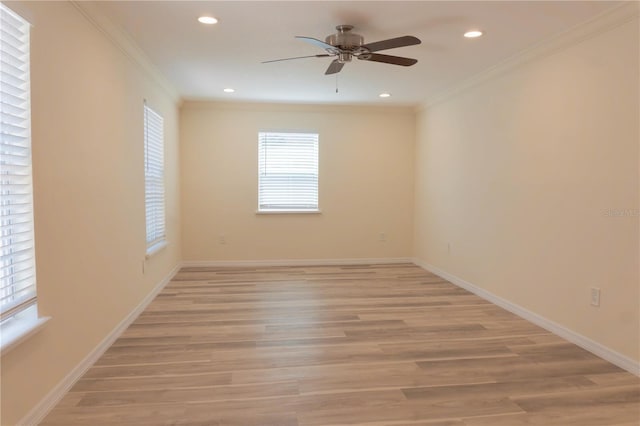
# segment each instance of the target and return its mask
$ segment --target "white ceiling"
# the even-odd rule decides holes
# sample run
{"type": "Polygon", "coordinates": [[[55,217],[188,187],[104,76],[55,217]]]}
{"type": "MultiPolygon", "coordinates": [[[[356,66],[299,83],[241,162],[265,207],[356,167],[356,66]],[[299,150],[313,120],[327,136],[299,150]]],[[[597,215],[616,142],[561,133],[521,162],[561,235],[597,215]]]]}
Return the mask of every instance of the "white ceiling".
{"type": "Polygon", "coordinates": [[[492,1],[258,1],[105,1],[95,3],[115,24],[125,30],[185,99],[319,103],[417,105],[464,80],[516,54],[594,17],[620,3],[608,1],[492,1]],[[347,64],[338,76],[339,93],[335,93],[336,77],[323,75],[332,58],[312,58],[266,64],[260,62],[266,60],[323,53],[322,49],[295,39],[296,34],[323,39],[339,24],[350,24],[356,27],[354,31],[364,36],[365,43],[405,35],[413,35],[423,40],[421,45],[388,50],[380,53],[417,58],[419,62],[410,68],[364,61],[355,61],[347,64]],[[218,25],[206,26],[197,22],[197,17],[208,13],[220,19],[218,25]],[[464,39],[461,33],[470,28],[482,29],[486,34],[478,39],[464,39]],[[378,99],[380,92],[391,92],[392,98],[378,99]],[[230,86],[237,91],[231,95],[222,91],[230,86]]]}

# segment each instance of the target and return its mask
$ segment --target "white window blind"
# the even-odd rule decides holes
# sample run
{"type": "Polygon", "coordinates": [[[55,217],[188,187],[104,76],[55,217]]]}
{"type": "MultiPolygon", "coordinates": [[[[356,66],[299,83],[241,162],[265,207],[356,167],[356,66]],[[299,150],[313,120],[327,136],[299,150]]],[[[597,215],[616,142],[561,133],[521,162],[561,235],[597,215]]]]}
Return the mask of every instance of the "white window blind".
{"type": "Polygon", "coordinates": [[[31,165],[29,37],[30,27],[29,23],[0,3],[0,236],[1,240],[0,253],[0,316],[3,320],[19,313],[36,303],[36,285],[33,216],[32,176],[31,165]]]}
{"type": "Polygon", "coordinates": [[[259,132],[259,186],[258,190],[259,206],[259,211],[318,211],[318,133],[285,133],[259,132]]]}
{"type": "Polygon", "coordinates": [[[144,112],[145,169],[145,196],[146,218],[146,232],[147,254],[165,241],[165,199],[164,176],[164,151],[163,118],[145,104],[144,112]]]}

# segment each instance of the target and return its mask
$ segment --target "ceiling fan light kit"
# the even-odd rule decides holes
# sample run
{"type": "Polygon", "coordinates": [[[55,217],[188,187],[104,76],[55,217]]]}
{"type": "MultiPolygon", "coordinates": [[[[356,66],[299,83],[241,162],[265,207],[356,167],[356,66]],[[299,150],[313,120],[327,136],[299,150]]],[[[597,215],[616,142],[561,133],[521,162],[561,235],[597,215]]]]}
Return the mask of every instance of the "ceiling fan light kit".
{"type": "Polygon", "coordinates": [[[384,63],[402,66],[411,66],[418,62],[416,59],[373,53],[378,51],[414,45],[421,44],[420,40],[413,36],[404,36],[365,44],[362,36],[352,32],[354,27],[350,25],[338,25],[336,28],[337,32],[326,37],[324,41],[310,37],[300,36],[296,36],[296,38],[324,49],[326,53],[321,54],[265,61],[262,63],[276,62],[288,60],[315,57],[335,57],[325,72],[326,75],[335,74],[341,71],[345,64],[352,61],[353,58],[369,61],[384,63]]]}
{"type": "Polygon", "coordinates": [[[325,49],[330,53],[333,51],[338,54],[338,60],[343,63],[351,61],[351,52],[364,44],[364,39],[361,35],[351,32],[354,27],[350,25],[340,25],[336,27],[338,33],[330,35],[325,38],[325,42],[334,48],[325,49]]]}

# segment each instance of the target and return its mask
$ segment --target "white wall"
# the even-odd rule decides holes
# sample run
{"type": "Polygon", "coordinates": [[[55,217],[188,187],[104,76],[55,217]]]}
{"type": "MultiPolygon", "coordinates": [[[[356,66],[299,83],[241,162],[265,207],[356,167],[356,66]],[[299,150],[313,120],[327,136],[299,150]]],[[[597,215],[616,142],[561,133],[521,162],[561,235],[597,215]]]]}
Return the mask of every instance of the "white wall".
{"type": "Polygon", "coordinates": [[[20,12],[32,22],[32,131],[37,278],[40,313],[53,318],[44,329],[2,357],[1,384],[2,402],[1,425],[14,425],[97,346],[180,261],[180,246],[178,166],[178,114],[175,100],[159,87],[128,57],[89,22],[70,2],[8,2],[9,6],[20,12]],[[146,262],[146,273],[142,271],[145,249],[143,144],[143,101],[146,97],[149,104],[164,116],[167,169],[167,218],[169,246],[146,262]]]}
{"type": "Polygon", "coordinates": [[[419,116],[416,154],[415,253],[419,259],[591,339],[631,359],[640,361],[639,266],[639,108],[638,23],[636,19],[481,83],[423,111],[419,116]],[[590,307],[590,287],[601,287],[601,307],[590,307]],[[607,216],[609,209],[629,210],[623,217],[607,216]]]}
{"type": "Polygon", "coordinates": [[[606,210],[640,208],[638,192],[638,22],[629,23],[480,84],[418,114],[409,109],[282,105],[186,103],[178,116],[176,101],[68,2],[8,2],[35,24],[32,33],[33,149],[38,288],[41,313],[53,317],[44,330],[1,358],[2,425],[15,424],[79,363],[181,260],[181,229],[186,261],[416,257],[582,334],[633,359],[639,360],[639,216],[607,217],[606,210]],[[257,215],[257,131],[288,129],[320,132],[320,215],[257,215]],[[166,137],[168,247],[143,264],[145,250],[144,233],[142,99],[164,116],[166,137]],[[590,286],[602,288],[602,307],[589,307],[590,286]],[[387,242],[377,241],[380,233],[386,233],[387,242]],[[226,245],[217,241],[224,234],[226,245]]]}
{"type": "Polygon", "coordinates": [[[181,108],[182,231],[184,261],[201,261],[300,259],[387,258],[410,257],[412,248],[413,170],[415,115],[411,109],[394,108],[330,107],[294,105],[226,104],[187,102],[181,108]],[[319,203],[322,215],[257,215],[257,135],[260,130],[290,130],[317,131],[319,135],[319,203]],[[226,244],[218,244],[219,235],[225,235],[226,244]],[[386,242],[378,241],[381,232],[386,234],[386,242]]]}

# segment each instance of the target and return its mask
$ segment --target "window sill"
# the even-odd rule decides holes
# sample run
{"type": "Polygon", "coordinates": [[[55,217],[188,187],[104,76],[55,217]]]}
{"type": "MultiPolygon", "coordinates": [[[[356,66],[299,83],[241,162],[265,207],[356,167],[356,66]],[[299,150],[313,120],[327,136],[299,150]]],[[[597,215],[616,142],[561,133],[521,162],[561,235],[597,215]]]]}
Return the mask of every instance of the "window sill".
{"type": "Polygon", "coordinates": [[[256,215],[270,215],[277,214],[275,215],[284,214],[315,214],[317,215],[322,213],[321,210],[262,210],[264,211],[259,210],[257,212],[256,210],[256,215]]]}
{"type": "Polygon", "coordinates": [[[147,248],[145,258],[148,259],[166,247],[168,244],[167,240],[162,240],[152,245],[147,248]]]}
{"type": "Polygon", "coordinates": [[[2,327],[0,343],[0,355],[3,356],[27,339],[39,332],[52,317],[37,317],[37,308],[36,310],[36,316],[29,316],[22,318],[17,318],[10,323],[2,327]]]}

